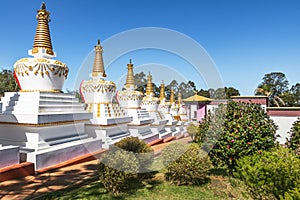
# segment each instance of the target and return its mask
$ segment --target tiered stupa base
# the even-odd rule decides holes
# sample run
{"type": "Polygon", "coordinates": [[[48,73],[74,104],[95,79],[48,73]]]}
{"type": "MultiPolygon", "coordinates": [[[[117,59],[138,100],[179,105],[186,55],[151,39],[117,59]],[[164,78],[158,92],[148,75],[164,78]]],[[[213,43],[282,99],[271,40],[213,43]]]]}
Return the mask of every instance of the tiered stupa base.
{"type": "Polygon", "coordinates": [[[159,133],[157,132],[153,132],[152,133],[150,124],[154,121],[153,120],[150,116],[149,112],[146,109],[143,108],[139,109],[127,109],[129,116],[132,116],[133,118],[132,122],[128,125],[129,130],[132,136],[137,137],[142,140],[146,142],[147,144],[159,139],[159,133]]]}
{"type": "Polygon", "coordinates": [[[21,161],[34,162],[36,171],[83,155],[89,153],[96,152],[102,148],[102,143],[101,139],[96,139],[91,137],[84,132],[84,124],[92,117],[92,113],[87,113],[84,109],[84,105],[79,103],[75,96],[71,94],[44,92],[21,92],[17,93],[9,92],[1,99],[2,105],[2,113],[0,116],[0,143],[4,145],[14,145],[20,147],[21,161]]]}
{"type": "Polygon", "coordinates": [[[128,116],[127,112],[122,109],[119,104],[111,103],[100,103],[98,104],[88,104],[87,110],[94,113],[94,118],[92,119],[90,124],[86,124],[85,127],[86,132],[89,136],[94,137],[103,141],[103,148],[107,148],[117,142],[126,137],[130,137],[130,133],[128,129],[128,123],[133,119],[128,116]]]}
{"type": "Polygon", "coordinates": [[[169,121],[165,118],[163,113],[159,111],[151,111],[150,113],[150,117],[154,119],[154,121],[151,125],[151,131],[154,133],[159,133],[159,139],[167,140],[172,137],[172,132],[166,129],[165,127],[168,122],[169,121]]]}

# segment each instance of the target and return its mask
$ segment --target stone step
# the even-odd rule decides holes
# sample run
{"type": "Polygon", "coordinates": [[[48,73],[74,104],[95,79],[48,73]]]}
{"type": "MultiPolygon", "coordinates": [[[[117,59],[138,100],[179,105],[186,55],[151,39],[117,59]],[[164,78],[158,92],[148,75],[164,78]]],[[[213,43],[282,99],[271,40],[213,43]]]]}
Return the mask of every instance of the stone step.
{"type": "Polygon", "coordinates": [[[66,137],[59,138],[55,138],[47,141],[44,141],[51,146],[65,143],[78,140],[84,139],[89,137],[88,134],[83,134],[77,135],[79,134],[73,134],[75,135],[71,136],[70,135],[66,137]]]}

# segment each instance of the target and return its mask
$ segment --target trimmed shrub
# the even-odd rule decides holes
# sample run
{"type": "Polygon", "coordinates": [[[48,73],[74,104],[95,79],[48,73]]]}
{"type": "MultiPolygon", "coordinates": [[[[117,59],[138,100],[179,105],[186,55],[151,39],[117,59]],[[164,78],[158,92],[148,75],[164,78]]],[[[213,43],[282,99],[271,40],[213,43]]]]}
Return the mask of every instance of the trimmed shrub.
{"type": "Polygon", "coordinates": [[[139,172],[146,172],[152,163],[153,161],[153,149],[147,145],[144,141],[141,140],[136,137],[127,137],[114,144],[115,146],[124,150],[127,151],[134,153],[134,154],[139,162],[139,172]]]}
{"type": "Polygon", "coordinates": [[[293,150],[296,151],[297,154],[300,154],[300,119],[299,119],[295,122],[294,122],[292,127],[289,133],[290,135],[290,139],[288,139],[286,145],[293,150]]]}
{"type": "Polygon", "coordinates": [[[139,169],[139,163],[134,154],[130,152],[127,152],[123,150],[111,148],[107,153],[105,153],[99,165],[99,180],[103,185],[107,192],[110,192],[116,195],[120,193],[124,189],[125,189],[131,179],[135,178],[137,173],[139,169]]]}
{"type": "Polygon", "coordinates": [[[289,194],[284,193],[290,190],[295,192],[297,192],[293,190],[300,187],[300,161],[295,154],[288,149],[282,147],[278,147],[272,151],[264,151],[260,154],[256,154],[242,158],[237,161],[237,169],[234,176],[243,180],[250,190],[253,196],[260,199],[264,197],[273,196],[278,199],[282,196],[287,195],[294,195],[293,193],[289,194]]]}
{"type": "Polygon", "coordinates": [[[204,150],[209,151],[209,155],[214,165],[220,167],[226,167],[230,175],[235,170],[237,158],[238,159],[244,156],[260,153],[263,150],[267,150],[276,146],[276,133],[277,127],[260,105],[256,104],[230,101],[227,105],[221,105],[212,113],[208,114],[204,120],[200,124],[199,138],[204,138],[201,140],[196,138],[197,143],[201,144],[204,150]]]}
{"type": "Polygon", "coordinates": [[[194,123],[189,123],[187,127],[187,132],[194,142],[196,134],[199,132],[199,126],[194,123]]]}
{"type": "Polygon", "coordinates": [[[282,200],[300,200],[300,187],[296,187],[298,188],[294,188],[293,190],[289,190],[289,191],[285,193],[284,197],[279,198],[282,200]]]}
{"type": "Polygon", "coordinates": [[[203,151],[201,149],[197,144],[192,144],[187,147],[182,144],[175,143],[168,146],[163,150],[162,155],[165,164],[169,163],[166,168],[168,170],[165,174],[166,180],[167,180],[176,185],[197,185],[205,182],[212,165],[207,154],[203,151]],[[171,162],[172,158],[172,153],[175,153],[176,156],[179,155],[175,161],[171,162]],[[181,155],[183,149],[187,150],[181,155]]]}

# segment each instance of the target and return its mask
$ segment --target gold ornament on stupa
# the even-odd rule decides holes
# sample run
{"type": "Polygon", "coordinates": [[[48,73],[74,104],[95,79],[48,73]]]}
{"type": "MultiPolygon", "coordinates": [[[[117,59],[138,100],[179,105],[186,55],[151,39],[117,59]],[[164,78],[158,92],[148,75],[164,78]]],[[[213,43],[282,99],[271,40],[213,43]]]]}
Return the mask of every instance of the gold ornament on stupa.
{"type": "Polygon", "coordinates": [[[128,88],[135,87],[135,81],[134,79],[133,66],[131,58],[129,64],[127,64],[127,71],[128,69],[127,75],[125,87],[128,88]]]}
{"type": "Polygon", "coordinates": [[[171,89],[170,100],[170,104],[176,103],[175,102],[175,98],[174,91],[175,90],[171,89]]]}
{"type": "Polygon", "coordinates": [[[165,99],[165,85],[163,81],[162,82],[160,86],[160,95],[159,100],[161,100],[161,101],[165,99]]]}
{"type": "Polygon", "coordinates": [[[180,107],[182,100],[182,94],[180,93],[178,93],[178,106],[180,107]]]}
{"type": "Polygon", "coordinates": [[[153,90],[152,75],[150,73],[150,71],[147,77],[147,84],[146,91],[146,95],[150,95],[153,94],[154,90],[153,90]]]}
{"type": "Polygon", "coordinates": [[[95,49],[95,54],[93,67],[92,76],[95,77],[99,76],[99,75],[103,77],[106,77],[104,66],[103,58],[102,54],[103,52],[103,48],[100,44],[100,40],[98,40],[98,42],[94,49],[95,49]]]}
{"type": "Polygon", "coordinates": [[[36,17],[37,21],[38,19],[38,24],[36,29],[36,33],[34,38],[34,42],[32,52],[32,54],[35,54],[39,52],[39,48],[45,49],[47,54],[52,55],[54,55],[50,34],[49,26],[50,18],[50,12],[46,10],[46,6],[44,2],[41,7],[37,12],[38,13],[36,17]]]}

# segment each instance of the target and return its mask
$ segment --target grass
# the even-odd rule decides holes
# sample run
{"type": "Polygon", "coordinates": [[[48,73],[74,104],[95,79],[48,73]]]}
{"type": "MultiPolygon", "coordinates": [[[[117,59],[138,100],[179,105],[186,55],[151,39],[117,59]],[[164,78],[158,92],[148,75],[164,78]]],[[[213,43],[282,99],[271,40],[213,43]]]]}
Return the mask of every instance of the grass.
{"type": "Polygon", "coordinates": [[[209,200],[237,199],[242,200],[251,199],[242,182],[238,181],[238,180],[222,176],[218,176],[212,175],[209,182],[203,185],[199,186],[176,186],[169,183],[165,181],[162,173],[157,173],[153,179],[149,180],[143,185],[133,185],[132,189],[125,192],[117,196],[107,193],[99,181],[92,182],[92,183],[83,187],[76,189],[73,188],[73,191],[57,191],[41,198],[50,200],[54,199],[63,200],[77,199],[96,200],[121,200],[125,199],[132,200],[153,200],[157,199],[162,200],[183,200],[181,199],[190,200],[198,200],[202,199],[209,200]]]}

